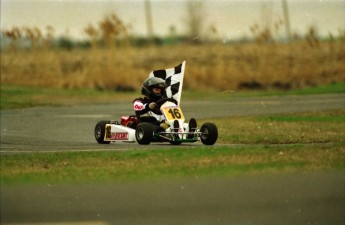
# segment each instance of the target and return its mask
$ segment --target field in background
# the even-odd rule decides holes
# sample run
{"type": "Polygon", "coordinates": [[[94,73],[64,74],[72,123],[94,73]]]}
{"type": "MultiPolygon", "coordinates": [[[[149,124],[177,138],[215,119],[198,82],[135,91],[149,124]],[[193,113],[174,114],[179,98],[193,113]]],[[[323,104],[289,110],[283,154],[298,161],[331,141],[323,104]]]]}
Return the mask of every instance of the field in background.
{"type": "MultiPolygon", "coordinates": [[[[251,43],[205,43],[193,45],[187,43],[181,44],[157,46],[115,46],[65,50],[61,48],[36,47],[25,49],[10,48],[1,51],[1,109],[29,107],[40,105],[53,105],[95,102],[130,101],[138,95],[142,83],[152,70],[174,67],[183,61],[187,61],[185,74],[183,98],[199,99],[249,95],[264,90],[277,94],[302,94],[336,92],[344,93],[345,71],[345,38],[323,41],[311,38],[296,40],[289,43],[276,42],[269,39],[260,43],[259,39],[251,43]],[[243,94],[238,90],[252,90],[243,94]]],[[[183,176],[190,177],[267,172],[286,172],[320,170],[344,169],[344,110],[323,111],[279,115],[224,118],[216,118],[212,119],[217,125],[221,134],[219,138],[219,146],[210,147],[158,149],[148,151],[136,150],[121,152],[95,152],[73,153],[69,152],[8,155],[3,155],[1,161],[1,184],[8,184],[90,182],[166,178],[183,176]],[[229,143],[234,145],[222,146],[221,143],[229,143]]]]}
{"type": "Polygon", "coordinates": [[[99,48],[64,50],[54,49],[8,49],[1,52],[1,84],[7,84],[23,86],[65,88],[87,88],[105,90],[130,91],[138,90],[144,80],[152,70],[174,67],[183,61],[187,60],[184,84],[184,90],[210,89],[220,91],[244,89],[279,89],[286,90],[333,83],[344,82],[345,78],[345,40],[339,39],[326,42],[317,42],[312,44],[306,41],[298,41],[290,43],[257,43],[235,44],[211,44],[189,45],[185,44],[170,46],[133,47],[129,46],[116,48],[99,48]]]}

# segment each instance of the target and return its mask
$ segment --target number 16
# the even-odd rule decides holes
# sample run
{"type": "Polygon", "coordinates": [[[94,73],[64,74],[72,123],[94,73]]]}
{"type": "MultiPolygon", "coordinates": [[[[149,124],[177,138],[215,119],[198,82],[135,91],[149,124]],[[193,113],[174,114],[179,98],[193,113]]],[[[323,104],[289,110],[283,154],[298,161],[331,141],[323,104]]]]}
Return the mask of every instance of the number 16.
{"type": "Polygon", "coordinates": [[[178,108],[174,108],[176,109],[169,109],[168,113],[169,112],[172,116],[174,120],[175,118],[180,119],[181,117],[181,113],[180,113],[178,108]]]}

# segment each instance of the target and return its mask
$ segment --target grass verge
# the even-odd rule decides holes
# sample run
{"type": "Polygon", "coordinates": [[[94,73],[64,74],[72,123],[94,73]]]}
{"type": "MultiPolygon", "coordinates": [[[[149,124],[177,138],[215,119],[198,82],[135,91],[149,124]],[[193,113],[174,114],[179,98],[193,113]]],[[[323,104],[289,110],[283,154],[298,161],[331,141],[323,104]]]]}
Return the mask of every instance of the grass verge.
{"type": "Polygon", "coordinates": [[[80,183],[113,182],[151,179],[167,179],[177,177],[216,176],[261,173],[288,172],[339,169],[345,169],[345,150],[342,144],[329,143],[315,145],[311,144],[277,145],[245,145],[179,148],[148,150],[136,150],[124,152],[84,152],[78,153],[72,152],[50,153],[21,154],[17,155],[3,155],[1,161],[1,184],[55,183],[80,183]]]}
{"type": "MultiPolygon", "coordinates": [[[[217,142],[228,143],[257,144],[277,144],[300,143],[328,143],[332,142],[345,143],[345,109],[340,110],[333,110],[318,112],[295,113],[265,116],[251,116],[239,117],[219,118],[211,119],[217,126],[220,134],[217,142]]],[[[200,124],[204,122],[203,119],[200,124]]]]}
{"type": "Polygon", "coordinates": [[[98,103],[107,103],[117,101],[127,101],[129,102],[139,95],[138,93],[114,92],[115,91],[103,91],[91,89],[67,89],[47,88],[31,87],[27,87],[8,85],[1,85],[1,100],[0,104],[2,109],[23,108],[38,106],[50,106],[71,105],[75,104],[98,103]]]}
{"type": "MultiPolygon", "coordinates": [[[[139,90],[136,92],[119,92],[102,90],[88,89],[66,89],[50,88],[26,87],[2,84],[1,87],[0,103],[1,109],[21,108],[39,106],[54,106],[79,104],[102,103],[111,103],[115,101],[125,101],[130,102],[136,97],[140,96],[139,90]]],[[[210,99],[214,98],[221,99],[228,99],[234,97],[264,96],[275,95],[310,94],[335,93],[345,93],[345,83],[336,83],[331,85],[313,87],[302,89],[296,89],[288,91],[279,91],[275,90],[265,91],[235,91],[237,92],[230,91],[220,92],[210,90],[194,91],[187,90],[183,92],[183,99],[190,100],[210,99]]]]}

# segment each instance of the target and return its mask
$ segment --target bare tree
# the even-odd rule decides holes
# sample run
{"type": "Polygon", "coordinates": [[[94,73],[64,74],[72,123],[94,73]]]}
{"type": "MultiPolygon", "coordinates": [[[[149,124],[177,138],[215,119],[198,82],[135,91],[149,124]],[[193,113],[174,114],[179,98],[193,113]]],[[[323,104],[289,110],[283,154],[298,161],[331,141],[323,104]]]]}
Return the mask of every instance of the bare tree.
{"type": "Polygon", "coordinates": [[[127,32],[126,28],[124,24],[116,14],[113,13],[108,16],[107,16],[101,21],[99,25],[103,40],[104,40],[109,47],[114,47],[114,40],[119,37],[122,36],[126,38],[127,36],[127,32]]]}
{"type": "Polygon", "coordinates": [[[204,24],[204,19],[203,2],[200,0],[189,0],[186,5],[187,15],[187,33],[189,38],[195,43],[199,43],[200,41],[200,37],[202,32],[202,28],[204,24]]]}
{"type": "Polygon", "coordinates": [[[99,34],[100,32],[91,24],[89,24],[84,30],[84,32],[88,35],[91,40],[92,47],[95,48],[96,48],[98,37],[99,39],[99,34]]]}
{"type": "Polygon", "coordinates": [[[287,0],[282,0],[282,2],[284,17],[286,30],[286,34],[289,41],[291,40],[291,32],[290,21],[288,7],[287,0]]]}
{"type": "Polygon", "coordinates": [[[151,4],[150,0],[145,0],[145,9],[146,17],[147,31],[149,42],[153,42],[154,33],[153,30],[152,15],[151,8],[151,4]]]}

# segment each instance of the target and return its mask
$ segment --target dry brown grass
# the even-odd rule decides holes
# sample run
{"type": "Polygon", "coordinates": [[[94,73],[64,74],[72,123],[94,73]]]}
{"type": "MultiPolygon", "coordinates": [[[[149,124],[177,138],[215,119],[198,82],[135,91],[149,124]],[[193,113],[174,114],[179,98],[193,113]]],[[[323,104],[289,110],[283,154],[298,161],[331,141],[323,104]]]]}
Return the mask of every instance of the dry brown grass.
{"type": "Polygon", "coordinates": [[[1,52],[1,83],[28,86],[36,86],[66,88],[83,88],[116,89],[126,88],[138,89],[143,81],[152,70],[174,67],[186,59],[187,63],[184,88],[195,89],[200,88],[222,90],[233,90],[241,88],[276,88],[285,89],[338,82],[345,82],[345,40],[334,41],[326,43],[321,42],[316,45],[311,45],[306,41],[295,42],[288,44],[262,44],[255,43],[236,45],[215,44],[203,45],[185,45],[138,48],[131,47],[113,48],[105,49],[93,48],[89,50],[52,50],[47,48],[30,50],[19,50],[9,49],[1,52]]]}

